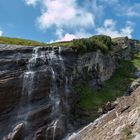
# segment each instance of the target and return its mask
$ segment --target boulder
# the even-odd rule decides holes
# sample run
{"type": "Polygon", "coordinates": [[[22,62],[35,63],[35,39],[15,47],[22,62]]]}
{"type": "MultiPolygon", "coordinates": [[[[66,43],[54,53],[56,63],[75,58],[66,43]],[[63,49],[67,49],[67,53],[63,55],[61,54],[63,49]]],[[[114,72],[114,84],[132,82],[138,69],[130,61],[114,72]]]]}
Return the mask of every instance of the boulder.
{"type": "Polygon", "coordinates": [[[22,136],[24,135],[24,124],[22,123],[20,124],[18,124],[8,136],[3,138],[3,140],[22,140],[22,136]]]}

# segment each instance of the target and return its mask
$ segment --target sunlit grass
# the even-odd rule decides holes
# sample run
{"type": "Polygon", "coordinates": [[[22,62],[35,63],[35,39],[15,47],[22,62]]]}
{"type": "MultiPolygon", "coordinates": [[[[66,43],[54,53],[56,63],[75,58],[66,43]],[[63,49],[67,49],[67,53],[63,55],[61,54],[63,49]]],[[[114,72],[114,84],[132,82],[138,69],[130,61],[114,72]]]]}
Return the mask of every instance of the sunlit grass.
{"type": "Polygon", "coordinates": [[[0,44],[8,44],[19,45],[32,46],[45,46],[48,44],[39,42],[36,41],[23,39],[17,38],[16,38],[2,37],[0,37],[0,44]]]}
{"type": "Polygon", "coordinates": [[[80,107],[86,110],[90,110],[97,109],[109,101],[115,100],[116,98],[121,96],[124,95],[125,92],[130,84],[136,77],[135,78],[134,73],[138,67],[139,69],[140,67],[140,53],[139,53],[135,55],[134,56],[132,60],[133,61],[127,61],[121,60],[119,63],[119,67],[110,79],[104,82],[102,87],[101,89],[97,91],[89,89],[87,85],[81,88],[80,93],[80,101],[79,103],[80,107]]]}

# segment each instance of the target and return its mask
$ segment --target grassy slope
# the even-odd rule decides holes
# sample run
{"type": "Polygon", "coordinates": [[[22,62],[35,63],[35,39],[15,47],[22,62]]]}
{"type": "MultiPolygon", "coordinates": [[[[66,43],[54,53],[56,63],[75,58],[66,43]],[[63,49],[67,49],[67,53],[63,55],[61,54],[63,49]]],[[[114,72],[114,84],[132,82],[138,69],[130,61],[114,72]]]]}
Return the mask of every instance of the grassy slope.
{"type": "Polygon", "coordinates": [[[137,68],[140,68],[140,53],[136,54],[135,54],[132,60],[133,61],[120,61],[120,65],[119,68],[111,78],[103,84],[103,87],[98,91],[90,91],[88,87],[84,86],[81,90],[80,107],[86,110],[91,110],[95,109],[96,110],[104,104],[108,102],[109,101],[115,100],[117,97],[122,96],[125,92],[127,88],[130,84],[135,78],[134,76],[134,72],[135,72],[137,68]]]}
{"type": "Polygon", "coordinates": [[[77,49],[78,53],[79,52],[96,51],[98,49],[102,50],[104,52],[108,52],[110,49],[111,44],[112,46],[112,41],[110,37],[109,36],[101,35],[96,35],[98,36],[94,36],[89,38],[75,39],[71,41],[63,42],[58,42],[47,44],[48,43],[43,43],[31,40],[22,39],[18,38],[1,37],[0,38],[0,44],[13,44],[18,45],[35,46],[56,46],[69,47],[77,49]]]}
{"type": "Polygon", "coordinates": [[[18,38],[14,38],[4,37],[0,37],[0,44],[10,44],[19,45],[32,46],[43,46],[47,45],[47,44],[35,41],[31,40],[22,39],[18,38]]]}
{"type": "MultiPolygon", "coordinates": [[[[102,89],[99,91],[90,91],[88,87],[86,86],[82,87],[80,91],[81,92],[80,107],[87,110],[93,110],[93,109],[97,110],[100,106],[109,101],[115,100],[118,97],[123,95],[126,90],[128,86],[135,78],[133,74],[136,69],[136,68],[140,68],[140,53],[135,55],[132,61],[121,61],[120,63],[120,67],[116,72],[109,80],[104,83],[102,89]]],[[[87,50],[91,51],[95,50],[99,47],[101,50],[102,48],[106,50],[110,49],[108,47],[107,49],[108,43],[112,43],[107,36],[93,36],[93,37],[85,39],[81,39],[72,41],[64,42],[60,42],[48,44],[35,41],[22,39],[16,38],[0,37],[0,44],[14,44],[18,45],[37,46],[57,46],[70,47],[74,47],[78,48],[80,45],[80,50],[89,51],[87,50]]]]}

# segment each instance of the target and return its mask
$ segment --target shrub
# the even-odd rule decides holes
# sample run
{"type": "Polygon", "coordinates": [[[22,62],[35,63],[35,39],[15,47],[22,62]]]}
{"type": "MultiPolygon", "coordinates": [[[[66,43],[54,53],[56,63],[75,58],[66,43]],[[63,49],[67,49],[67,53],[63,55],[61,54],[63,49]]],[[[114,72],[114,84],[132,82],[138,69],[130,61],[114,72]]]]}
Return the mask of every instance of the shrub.
{"type": "Polygon", "coordinates": [[[109,36],[101,35],[97,35],[99,36],[94,36],[86,39],[82,38],[83,39],[75,39],[73,40],[73,44],[76,48],[77,47],[78,52],[83,52],[94,51],[98,49],[99,49],[104,52],[104,53],[109,51],[110,50],[112,45],[112,41],[110,37],[109,36]]]}

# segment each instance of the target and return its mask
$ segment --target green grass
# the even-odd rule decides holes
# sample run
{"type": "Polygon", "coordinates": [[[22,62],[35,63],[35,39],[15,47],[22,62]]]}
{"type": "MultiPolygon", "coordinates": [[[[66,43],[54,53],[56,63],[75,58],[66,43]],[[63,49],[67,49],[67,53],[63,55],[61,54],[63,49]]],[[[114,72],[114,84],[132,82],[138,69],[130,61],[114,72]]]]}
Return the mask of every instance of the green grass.
{"type": "Polygon", "coordinates": [[[112,41],[110,37],[109,36],[101,35],[96,35],[98,36],[93,36],[89,38],[75,39],[71,41],[60,42],[48,43],[43,43],[31,40],[22,39],[18,38],[1,37],[0,38],[0,44],[12,44],[17,45],[34,46],[54,46],[69,47],[74,49],[78,51],[77,52],[81,53],[82,51],[82,53],[92,51],[97,51],[95,50],[100,49],[103,53],[104,51],[104,53],[109,51],[111,47],[112,43],[112,41]]]}
{"type": "Polygon", "coordinates": [[[86,85],[80,89],[80,103],[79,101],[80,108],[84,109],[85,110],[98,110],[98,108],[109,101],[115,100],[118,97],[122,96],[125,92],[130,84],[135,78],[134,76],[134,72],[135,72],[137,68],[140,68],[140,53],[139,53],[135,55],[134,56],[132,61],[127,61],[121,60],[119,63],[119,67],[116,71],[111,78],[103,83],[103,87],[98,91],[93,91],[89,89],[87,85],[86,85]]]}
{"type": "Polygon", "coordinates": [[[125,140],[131,140],[135,137],[132,135],[132,127],[133,126],[130,125],[126,126],[123,130],[125,136],[125,140]]]}
{"type": "Polygon", "coordinates": [[[105,52],[111,49],[111,46],[113,42],[112,41],[110,37],[109,36],[101,35],[95,35],[97,36],[93,36],[89,38],[74,39],[71,41],[63,42],[59,42],[48,44],[54,46],[70,47],[77,49],[78,52],[82,52],[95,51],[98,49],[103,50],[101,51],[105,52]]]}
{"type": "Polygon", "coordinates": [[[44,43],[43,43],[31,40],[22,39],[18,38],[14,38],[4,37],[0,37],[0,44],[9,44],[20,45],[33,46],[44,46],[49,45],[44,43]]]}

